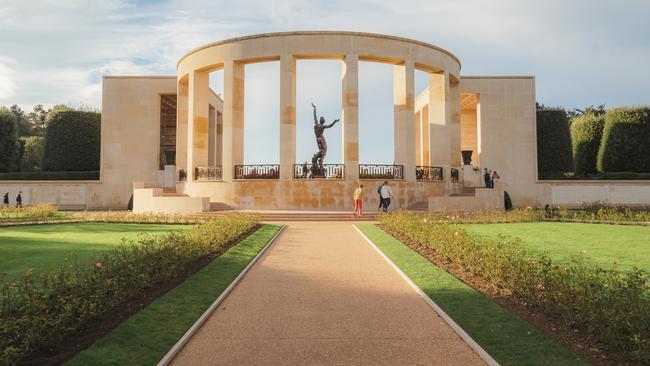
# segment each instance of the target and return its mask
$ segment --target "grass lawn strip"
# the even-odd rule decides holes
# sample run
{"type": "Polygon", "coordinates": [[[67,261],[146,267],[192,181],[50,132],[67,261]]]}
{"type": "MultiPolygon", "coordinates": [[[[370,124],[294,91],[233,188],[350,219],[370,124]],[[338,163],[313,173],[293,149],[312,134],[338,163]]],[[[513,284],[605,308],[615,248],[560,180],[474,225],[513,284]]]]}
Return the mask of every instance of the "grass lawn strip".
{"type": "Polygon", "coordinates": [[[640,226],[602,225],[577,223],[538,222],[538,223],[492,224],[479,224],[463,225],[471,234],[483,237],[498,239],[498,235],[506,235],[522,239],[523,246],[535,253],[546,253],[554,260],[564,263],[568,263],[572,256],[580,255],[583,250],[588,260],[606,268],[610,268],[616,263],[618,269],[625,271],[630,270],[635,266],[650,272],[650,227],[640,226]]]}
{"type": "Polygon", "coordinates": [[[437,304],[484,349],[502,365],[588,365],[579,356],[547,337],[532,325],[500,306],[454,277],[373,224],[357,224],[358,228],[426,294],[437,304]]]}
{"type": "Polygon", "coordinates": [[[265,225],[210,263],[185,281],[121,324],[90,347],[65,364],[67,365],[155,365],[213,302],[230,284],[256,255],[282,227],[279,225],[265,225]]]}
{"type": "Polygon", "coordinates": [[[190,225],[156,225],[89,223],[37,225],[7,227],[0,229],[0,273],[4,273],[11,277],[19,277],[30,269],[36,273],[44,273],[59,267],[62,263],[89,260],[99,252],[111,250],[122,243],[122,238],[135,239],[142,234],[158,235],[172,231],[191,229],[190,225]]]}

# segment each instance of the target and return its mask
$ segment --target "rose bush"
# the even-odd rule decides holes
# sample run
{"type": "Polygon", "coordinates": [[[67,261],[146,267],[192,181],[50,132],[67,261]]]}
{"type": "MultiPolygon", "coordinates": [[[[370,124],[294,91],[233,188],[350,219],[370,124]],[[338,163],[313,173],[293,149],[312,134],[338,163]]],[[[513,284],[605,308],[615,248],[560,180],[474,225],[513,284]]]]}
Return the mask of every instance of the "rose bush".
{"type": "Polygon", "coordinates": [[[648,273],[638,269],[627,272],[621,272],[614,269],[605,269],[590,263],[583,255],[575,257],[569,264],[558,264],[546,256],[529,253],[518,239],[501,238],[497,241],[471,236],[459,225],[432,217],[407,213],[381,215],[380,221],[382,226],[389,231],[428,248],[466,270],[481,277],[487,282],[508,292],[518,299],[538,307],[546,313],[559,319],[569,326],[578,329],[593,341],[625,356],[635,362],[650,363],[650,293],[648,273]]]}

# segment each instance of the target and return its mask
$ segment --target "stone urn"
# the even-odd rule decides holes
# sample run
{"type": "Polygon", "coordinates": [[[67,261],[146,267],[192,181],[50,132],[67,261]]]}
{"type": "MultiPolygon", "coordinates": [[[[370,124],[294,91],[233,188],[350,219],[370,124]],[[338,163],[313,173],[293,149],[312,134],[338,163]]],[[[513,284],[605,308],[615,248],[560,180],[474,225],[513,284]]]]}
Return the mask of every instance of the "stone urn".
{"type": "Polygon", "coordinates": [[[462,150],[461,152],[463,161],[463,165],[471,165],[472,157],[473,150],[462,150]]]}

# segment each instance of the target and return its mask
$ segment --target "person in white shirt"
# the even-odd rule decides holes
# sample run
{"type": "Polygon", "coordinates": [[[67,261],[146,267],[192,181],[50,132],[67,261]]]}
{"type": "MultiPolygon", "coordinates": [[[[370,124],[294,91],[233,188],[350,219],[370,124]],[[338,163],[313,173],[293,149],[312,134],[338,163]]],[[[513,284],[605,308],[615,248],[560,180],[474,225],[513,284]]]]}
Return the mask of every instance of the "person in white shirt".
{"type": "Polygon", "coordinates": [[[364,194],[363,185],[360,185],[355,191],[353,195],[353,198],[355,203],[354,216],[358,216],[357,215],[361,216],[363,211],[362,207],[362,203],[364,198],[364,194]]]}
{"type": "Polygon", "coordinates": [[[391,188],[388,184],[388,181],[385,181],[383,185],[381,186],[380,193],[382,199],[383,205],[383,210],[384,212],[388,212],[388,208],[390,204],[391,200],[394,196],[393,192],[391,188]]]}

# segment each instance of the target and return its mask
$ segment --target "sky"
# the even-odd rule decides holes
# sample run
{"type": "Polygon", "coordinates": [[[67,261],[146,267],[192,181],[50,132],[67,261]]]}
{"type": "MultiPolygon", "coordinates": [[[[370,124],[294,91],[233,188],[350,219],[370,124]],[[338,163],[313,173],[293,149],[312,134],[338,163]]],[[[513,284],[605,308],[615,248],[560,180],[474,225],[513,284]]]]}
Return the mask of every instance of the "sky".
{"type": "MultiPolygon", "coordinates": [[[[184,53],[202,44],[233,37],[267,32],[309,30],[337,30],[381,33],[410,38],[434,44],[452,52],[462,61],[461,75],[532,75],[536,76],[537,100],[546,105],[570,108],[602,104],[609,106],[650,104],[650,1],[556,0],[536,1],[514,0],[460,0],[452,1],[418,0],[386,1],[356,0],[163,1],[0,0],[0,105],[17,104],[28,110],[35,104],[84,104],[101,107],[101,81],[103,75],[174,75],[176,62],[184,53]]],[[[360,160],[367,163],[392,163],[392,78],[389,66],[363,62],[360,66],[360,160]]],[[[246,162],[277,162],[279,132],[276,87],[280,76],[277,63],[247,65],[245,155],[246,162]]],[[[329,121],[340,117],[340,62],[309,60],[298,63],[297,121],[297,161],[309,160],[315,149],[311,127],[311,100],[318,105],[319,111],[329,121]]],[[[330,149],[327,160],[334,164],[341,161],[340,124],[326,132],[330,149]]],[[[215,74],[210,85],[218,91],[221,82],[215,74]]],[[[416,80],[416,92],[422,89],[422,77],[416,80]]]]}

